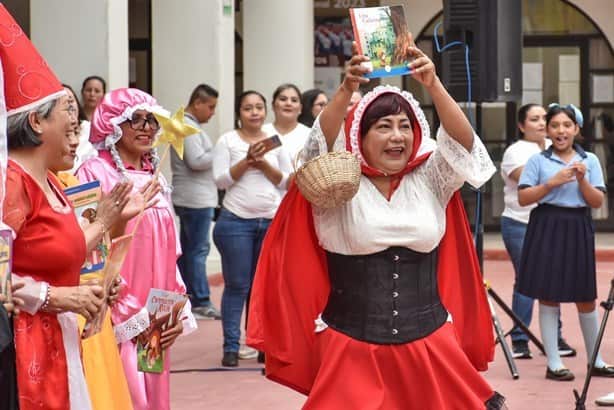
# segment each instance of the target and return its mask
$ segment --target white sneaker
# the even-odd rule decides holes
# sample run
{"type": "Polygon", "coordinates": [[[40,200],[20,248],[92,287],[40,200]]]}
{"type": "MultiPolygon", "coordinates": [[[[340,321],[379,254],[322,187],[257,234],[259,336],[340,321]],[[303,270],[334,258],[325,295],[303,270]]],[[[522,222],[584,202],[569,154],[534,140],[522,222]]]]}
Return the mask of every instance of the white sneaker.
{"type": "Polygon", "coordinates": [[[256,359],[258,355],[258,351],[248,346],[245,346],[241,347],[238,353],[238,355],[239,359],[243,360],[256,359]]]}
{"type": "Polygon", "coordinates": [[[595,400],[595,403],[600,406],[609,406],[614,407],[614,392],[612,392],[595,400]]]}

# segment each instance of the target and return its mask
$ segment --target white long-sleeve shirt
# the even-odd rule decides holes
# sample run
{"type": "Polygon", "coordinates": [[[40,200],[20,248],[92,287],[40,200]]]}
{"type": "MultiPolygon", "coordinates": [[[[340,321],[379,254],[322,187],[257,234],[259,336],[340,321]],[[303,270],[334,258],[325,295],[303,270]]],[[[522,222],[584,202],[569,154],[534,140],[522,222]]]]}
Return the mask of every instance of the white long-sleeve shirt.
{"type": "MultiPolygon", "coordinates": [[[[422,164],[402,178],[400,185],[388,201],[366,176],[362,174],[358,192],[351,200],[335,208],[329,209],[313,208],[315,228],[321,246],[328,251],[348,255],[372,254],[394,246],[404,247],[420,252],[429,252],[438,246],[445,231],[446,222],[445,213],[447,204],[455,191],[466,181],[477,188],[489,180],[496,170],[482,142],[475,136],[471,153],[451,137],[441,127],[437,136],[437,144],[431,156],[422,164]]],[[[326,142],[317,118],[306,146],[306,159],[326,152],[326,142]]],[[[334,150],[346,150],[343,142],[345,138],[342,132],[334,145],[334,150]]]]}
{"type": "Polygon", "coordinates": [[[250,145],[241,138],[237,131],[233,130],[222,135],[219,139],[214,150],[213,171],[214,180],[218,188],[226,191],[223,202],[223,207],[238,216],[245,219],[256,218],[265,218],[272,219],[281,201],[282,195],[279,189],[285,189],[289,175],[293,170],[289,155],[283,146],[272,150],[264,155],[264,159],[271,165],[281,171],[282,175],[281,182],[276,186],[258,169],[251,167],[235,182],[230,173],[230,168],[246,157],[250,145]]]}

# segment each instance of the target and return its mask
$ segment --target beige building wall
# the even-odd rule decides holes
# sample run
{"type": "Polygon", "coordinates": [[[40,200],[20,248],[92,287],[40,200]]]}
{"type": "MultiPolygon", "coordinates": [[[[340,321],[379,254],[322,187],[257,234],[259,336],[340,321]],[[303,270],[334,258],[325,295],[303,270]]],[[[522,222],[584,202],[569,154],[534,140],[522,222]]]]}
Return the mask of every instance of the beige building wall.
{"type": "Polygon", "coordinates": [[[243,34],[243,90],[253,89],[262,93],[267,99],[269,121],[273,118],[270,106],[273,90],[282,83],[293,82],[302,90],[312,88],[314,80],[313,31],[314,17],[314,9],[313,0],[243,0],[242,4],[243,34]]]}
{"type": "Polygon", "coordinates": [[[70,84],[79,93],[82,80],[89,75],[98,75],[106,79],[108,89],[128,86],[128,0],[101,0],[93,1],[71,0],[30,0],[30,19],[31,39],[61,81],[70,84]]]}
{"type": "Polygon", "coordinates": [[[216,113],[206,127],[207,131],[214,140],[222,133],[233,128],[234,110],[233,106],[235,89],[234,70],[235,65],[234,56],[234,11],[223,8],[229,2],[225,0],[182,0],[178,2],[163,0],[152,0],[152,93],[166,109],[173,112],[180,106],[185,106],[194,87],[201,83],[206,83],[218,90],[220,94],[216,113]]]}
{"type": "Polygon", "coordinates": [[[569,0],[569,3],[573,4],[587,15],[599,28],[603,33],[608,41],[610,46],[614,48],[614,21],[613,19],[614,15],[613,11],[614,3],[612,0],[569,0]]]}

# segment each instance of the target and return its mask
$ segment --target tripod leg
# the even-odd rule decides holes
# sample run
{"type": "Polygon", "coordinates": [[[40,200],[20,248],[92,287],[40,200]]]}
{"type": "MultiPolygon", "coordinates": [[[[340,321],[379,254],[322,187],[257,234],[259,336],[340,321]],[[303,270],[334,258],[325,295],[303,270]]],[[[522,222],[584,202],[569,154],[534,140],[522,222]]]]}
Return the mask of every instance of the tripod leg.
{"type": "Polygon", "coordinates": [[[609,295],[607,300],[601,303],[601,305],[605,310],[604,314],[592,354],[590,360],[582,392],[580,395],[574,388],[574,393],[576,400],[576,410],[585,410],[585,403],[588,390],[592,376],[592,371],[600,348],[610,311],[612,310],[614,303],[614,279],[612,279],[609,295]]]}
{"type": "Polygon", "coordinates": [[[512,353],[508,345],[505,340],[504,332],[503,331],[492,302],[492,299],[488,293],[487,297],[491,314],[491,316],[497,339],[501,346],[508,365],[508,367],[513,378],[514,379],[518,379],[519,377],[518,371],[513,358],[512,353]]]}
{"type": "Polygon", "coordinates": [[[529,338],[541,352],[545,355],[545,351],[543,345],[539,339],[535,335],[520,319],[513,311],[488,284],[487,289],[489,294],[493,299],[510,318],[513,321],[514,325],[519,327],[529,338]]]}

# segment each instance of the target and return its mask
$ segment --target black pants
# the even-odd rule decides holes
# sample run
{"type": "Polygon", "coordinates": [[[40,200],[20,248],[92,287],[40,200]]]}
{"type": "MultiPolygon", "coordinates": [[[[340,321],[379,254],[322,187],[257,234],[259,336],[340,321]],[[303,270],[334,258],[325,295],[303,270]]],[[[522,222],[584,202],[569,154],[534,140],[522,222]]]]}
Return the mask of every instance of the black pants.
{"type": "Polygon", "coordinates": [[[18,406],[15,359],[15,349],[12,328],[12,322],[9,318],[7,313],[2,304],[0,304],[0,398],[0,410],[16,410],[20,407],[18,406]]]}

